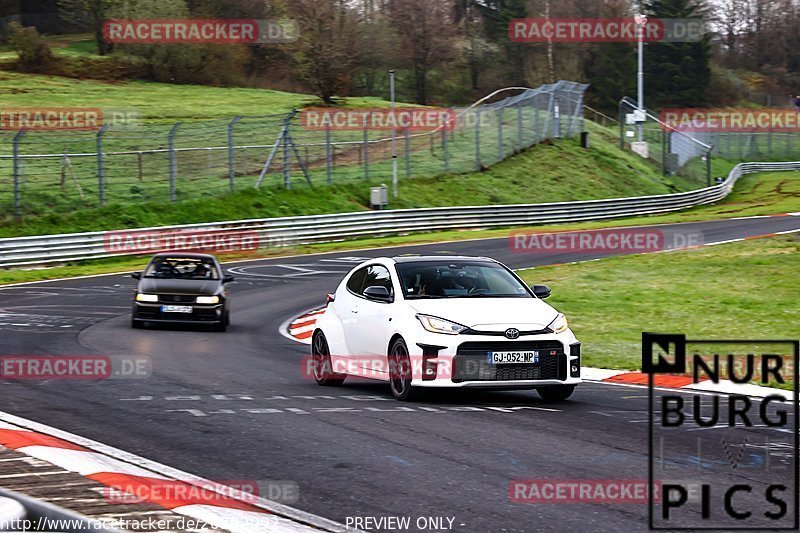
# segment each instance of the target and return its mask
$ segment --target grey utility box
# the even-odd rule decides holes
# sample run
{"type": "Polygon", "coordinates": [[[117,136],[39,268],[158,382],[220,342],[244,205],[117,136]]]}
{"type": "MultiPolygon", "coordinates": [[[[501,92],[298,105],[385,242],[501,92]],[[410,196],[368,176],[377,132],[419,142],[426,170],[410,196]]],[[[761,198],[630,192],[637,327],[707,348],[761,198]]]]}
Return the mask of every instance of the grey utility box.
{"type": "Polygon", "coordinates": [[[384,209],[388,204],[388,187],[385,185],[378,187],[372,187],[370,194],[370,204],[373,209],[384,209]]]}

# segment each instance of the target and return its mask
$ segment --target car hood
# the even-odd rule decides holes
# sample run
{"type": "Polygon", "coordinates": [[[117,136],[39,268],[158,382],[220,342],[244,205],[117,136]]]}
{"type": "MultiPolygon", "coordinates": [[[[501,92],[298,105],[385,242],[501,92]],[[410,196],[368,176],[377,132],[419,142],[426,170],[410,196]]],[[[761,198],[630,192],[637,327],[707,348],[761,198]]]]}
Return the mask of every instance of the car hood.
{"type": "Polygon", "coordinates": [[[489,331],[503,331],[510,327],[527,330],[536,329],[544,329],[555,319],[558,314],[556,310],[540,299],[528,298],[457,298],[449,299],[413,300],[408,302],[411,309],[416,312],[430,315],[449,320],[474,329],[489,331]]]}
{"type": "Polygon", "coordinates": [[[139,291],[143,293],[152,294],[176,294],[199,295],[214,295],[220,292],[221,285],[219,281],[213,280],[185,280],[163,279],[142,279],[139,284],[139,291]]]}

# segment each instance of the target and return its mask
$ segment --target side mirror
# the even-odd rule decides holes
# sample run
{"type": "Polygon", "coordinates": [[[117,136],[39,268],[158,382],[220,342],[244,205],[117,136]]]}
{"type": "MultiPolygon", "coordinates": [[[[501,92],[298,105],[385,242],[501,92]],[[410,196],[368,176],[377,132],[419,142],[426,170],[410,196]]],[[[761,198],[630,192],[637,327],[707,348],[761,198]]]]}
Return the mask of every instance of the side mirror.
{"type": "Polygon", "coordinates": [[[365,289],[363,294],[369,299],[384,302],[391,302],[392,300],[391,294],[387,288],[383,286],[370,286],[365,289]]]}
{"type": "Polygon", "coordinates": [[[141,272],[135,272],[130,274],[130,276],[134,279],[140,280],[142,276],[141,272]]]}
{"type": "Polygon", "coordinates": [[[532,285],[531,287],[536,297],[541,298],[539,299],[544,299],[548,298],[551,294],[551,289],[546,285],[532,285]]]}
{"type": "Polygon", "coordinates": [[[222,283],[224,284],[232,282],[235,280],[234,276],[227,274],[223,276],[223,277],[222,283]]]}

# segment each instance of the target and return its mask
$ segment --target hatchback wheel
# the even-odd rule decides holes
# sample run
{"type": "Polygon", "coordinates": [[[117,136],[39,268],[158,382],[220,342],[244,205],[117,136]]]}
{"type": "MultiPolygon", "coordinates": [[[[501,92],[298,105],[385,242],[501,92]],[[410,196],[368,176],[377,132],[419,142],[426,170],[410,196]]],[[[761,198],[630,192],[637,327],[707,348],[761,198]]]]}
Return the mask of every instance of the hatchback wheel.
{"type": "Polygon", "coordinates": [[[316,382],[322,386],[339,386],[344,382],[346,375],[333,372],[329,349],[325,336],[320,330],[314,334],[312,341],[312,360],[314,377],[316,382]]]}
{"type": "Polygon", "coordinates": [[[397,400],[406,401],[412,401],[417,395],[417,389],[412,386],[412,367],[411,362],[406,344],[403,339],[397,339],[391,346],[388,360],[389,364],[390,382],[391,391],[393,395],[397,400]]]}
{"type": "Polygon", "coordinates": [[[552,401],[562,401],[567,399],[571,396],[575,389],[575,385],[559,385],[555,386],[552,386],[537,388],[537,392],[542,399],[549,402],[552,401]]]}

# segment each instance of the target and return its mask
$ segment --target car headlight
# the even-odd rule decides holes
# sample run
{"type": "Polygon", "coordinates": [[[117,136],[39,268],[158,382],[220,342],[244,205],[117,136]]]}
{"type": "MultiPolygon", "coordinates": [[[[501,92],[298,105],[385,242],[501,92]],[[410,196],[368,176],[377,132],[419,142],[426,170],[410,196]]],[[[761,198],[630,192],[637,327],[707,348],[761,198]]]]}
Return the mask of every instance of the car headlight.
{"type": "Polygon", "coordinates": [[[456,335],[467,329],[467,327],[460,324],[439,318],[427,315],[417,314],[416,317],[428,332],[456,335]]]}
{"type": "Polygon", "coordinates": [[[196,299],[196,303],[201,304],[215,304],[219,303],[220,299],[219,296],[198,296],[196,299]]]}
{"type": "Polygon", "coordinates": [[[556,317],[547,327],[557,334],[564,332],[569,328],[567,319],[564,314],[559,313],[556,317]]]}
{"type": "Polygon", "coordinates": [[[143,302],[158,302],[158,296],[156,295],[146,294],[142,294],[140,293],[136,295],[136,301],[143,302]]]}

